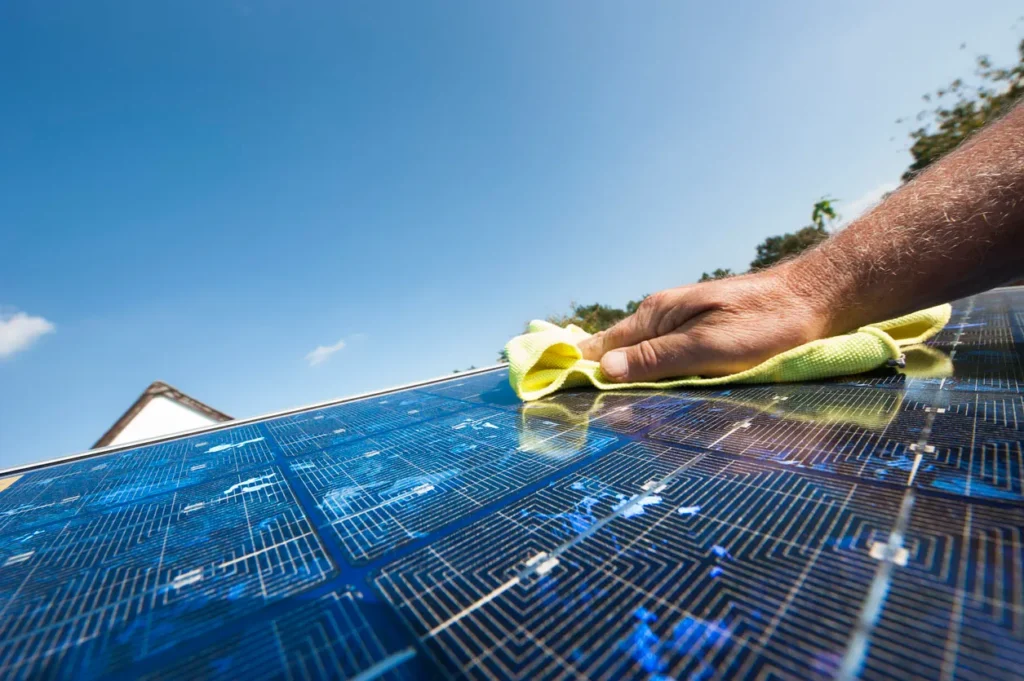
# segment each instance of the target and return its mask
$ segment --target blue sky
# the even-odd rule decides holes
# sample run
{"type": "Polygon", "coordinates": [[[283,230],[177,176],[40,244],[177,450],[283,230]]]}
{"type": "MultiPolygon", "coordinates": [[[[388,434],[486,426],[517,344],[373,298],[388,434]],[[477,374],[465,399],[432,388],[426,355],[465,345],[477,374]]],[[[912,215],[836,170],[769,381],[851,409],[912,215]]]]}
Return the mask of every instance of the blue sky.
{"type": "Polygon", "coordinates": [[[1019,2],[963,2],[737,3],[472,2],[358,3],[208,0],[176,3],[101,2],[3,3],[0,10],[0,467],[86,450],[152,380],[162,379],[225,412],[244,417],[487,364],[528,319],[566,310],[570,301],[622,303],[641,294],[692,281],[715,266],[744,269],[761,238],[806,225],[813,200],[830,193],[847,214],[894,183],[908,163],[905,128],[894,121],[921,108],[920,95],[970,71],[973,54],[984,52],[1007,64],[1024,29],[1019,2]]]}

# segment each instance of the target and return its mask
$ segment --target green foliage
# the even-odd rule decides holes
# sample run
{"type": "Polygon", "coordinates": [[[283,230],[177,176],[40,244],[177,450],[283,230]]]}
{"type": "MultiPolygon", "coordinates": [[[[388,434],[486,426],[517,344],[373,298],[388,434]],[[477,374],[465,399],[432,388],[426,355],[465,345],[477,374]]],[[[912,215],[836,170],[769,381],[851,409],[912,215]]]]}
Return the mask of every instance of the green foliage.
{"type": "Polygon", "coordinates": [[[701,278],[699,279],[699,283],[709,281],[726,278],[733,276],[735,276],[731,269],[725,268],[716,268],[712,273],[703,272],[701,278]]]}
{"type": "Polygon", "coordinates": [[[629,301],[623,309],[613,307],[596,303],[587,305],[571,304],[570,313],[566,315],[556,315],[548,318],[547,321],[562,326],[573,324],[590,333],[594,333],[607,329],[635,312],[646,295],[637,300],[629,301]]]}
{"type": "MultiPolygon", "coordinates": [[[[795,232],[767,238],[756,247],[756,256],[750,266],[750,272],[765,269],[785,259],[793,257],[827,239],[829,235],[829,229],[839,216],[834,207],[837,200],[827,197],[823,197],[813,205],[811,216],[811,224],[795,232]]],[[[704,282],[729,277],[735,274],[729,269],[718,268],[711,273],[704,272],[698,282],[704,282]]]]}
{"type": "MultiPolygon", "coordinates": [[[[914,161],[903,176],[904,181],[911,179],[923,169],[953,149],[968,136],[1005,112],[1024,97],[1024,40],[1019,45],[1020,61],[1010,68],[994,68],[985,56],[977,58],[976,71],[982,85],[969,88],[960,78],[933,94],[936,100],[956,99],[951,105],[942,104],[918,115],[918,122],[931,116],[931,121],[910,133],[913,143],[910,149],[914,161]]],[[[835,199],[824,197],[813,205],[810,224],[792,233],[769,237],[757,246],[755,259],[751,263],[751,271],[762,270],[815,246],[828,238],[831,227],[839,217],[834,207],[835,199]]],[[[572,304],[570,314],[551,317],[547,320],[560,325],[572,323],[591,333],[606,329],[636,311],[642,299],[630,302],[622,309],[599,304],[582,305],[572,304]]],[[[735,274],[729,269],[718,268],[710,273],[704,272],[699,281],[704,282],[726,278],[735,274]]],[[[925,102],[932,102],[932,95],[924,95],[925,102]]],[[[501,359],[508,361],[503,351],[501,359]]]]}
{"type": "MultiPolygon", "coordinates": [[[[637,299],[628,301],[623,309],[599,304],[581,305],[571,302],[569,314],[548,316],[547,321],[563,327],[571,323],[590,333],[595,333],[609,328],[619,321],[635,313],[638,309],[640,304],[647,296],[646,294],[637,299]]],[[[508,363],[509,359],[504,347],[498,354],[498,362],[508,363]]]]}
{"type": "Polygon", "coordinates": [[[836,200],[824,197],[814,204],[812,212],[812,222],[814,226],[824,229],[834,221],[838,219],[838,215],[831,204],[836,200]]]}
{"type": "Polygon", "coordinates": [[[809,225],[793,233],[787,233],[780,236],[769,237],[757,246],[757,255],[750,265],[752,272],[765,269],[783,260],[794,256],[809,248],[814,246],[828,238],[828,232],[824,227],[817,225],[809,225]]]}
{"type": "Polygon", "coordinates": [[[930,118],[929,122],[910,133],[913,143],[909,148],[914,160],[902,177],[903,181],[908,181],[957,146],[975,132],[1010,109],[1014,104],[1024,98],[1024,40],[1018,45],[1019,59],[1016,65],[1006,68],[994,68],[987,56],[977,57],[975,74],[980,81],[980,85],[970,86],[961,79],[954,80],[950,85],[924,97],[925,102],[937,101],[942,102],[932,110],[920,112],[917,117],[918,122],[930,118]]]}

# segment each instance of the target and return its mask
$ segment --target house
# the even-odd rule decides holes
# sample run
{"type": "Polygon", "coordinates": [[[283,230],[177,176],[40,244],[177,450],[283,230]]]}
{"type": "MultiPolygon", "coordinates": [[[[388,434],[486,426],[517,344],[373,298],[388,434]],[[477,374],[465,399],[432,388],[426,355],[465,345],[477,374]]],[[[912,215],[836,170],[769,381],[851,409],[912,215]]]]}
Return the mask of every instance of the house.
{"type": "Polygon", "coordinates": [[[151,384],[131,406],[92,447],[97,448],[148,439],[232,420],[229,416],[203,403],[163,382],[158,381],[151,384]]]}

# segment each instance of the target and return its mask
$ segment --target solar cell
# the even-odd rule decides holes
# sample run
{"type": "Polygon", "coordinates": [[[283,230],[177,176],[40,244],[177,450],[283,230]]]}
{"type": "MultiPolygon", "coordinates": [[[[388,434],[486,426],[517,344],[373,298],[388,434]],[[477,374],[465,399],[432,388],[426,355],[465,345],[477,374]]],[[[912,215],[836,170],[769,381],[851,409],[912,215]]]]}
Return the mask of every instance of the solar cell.
{"type": "Polygon", "coordinates": [[[678,391],[568,392],[526,405],[514,398],[501,367],[131,447],[109,449],[0,474],[0,678],[288,679],[517,678],[543,679],[878,678],[1010,679],[1024,676],[1024,290],[1002,289],[959,302],[949,325],[901,369],[814,383],[678,391]]]}

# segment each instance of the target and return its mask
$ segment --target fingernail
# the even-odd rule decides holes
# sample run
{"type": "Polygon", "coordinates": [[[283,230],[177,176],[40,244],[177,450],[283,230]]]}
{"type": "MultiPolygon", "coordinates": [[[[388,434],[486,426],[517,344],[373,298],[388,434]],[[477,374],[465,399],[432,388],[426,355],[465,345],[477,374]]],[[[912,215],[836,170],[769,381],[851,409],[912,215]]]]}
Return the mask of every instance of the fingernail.
{"type": "Polygon", "coordinates": [[[603,372],[610,378],[617,379],[625,376],[628,369],[626,354],[624,351],[616,350],[605,354],[601,361],[601,367],[603,372]]]}

